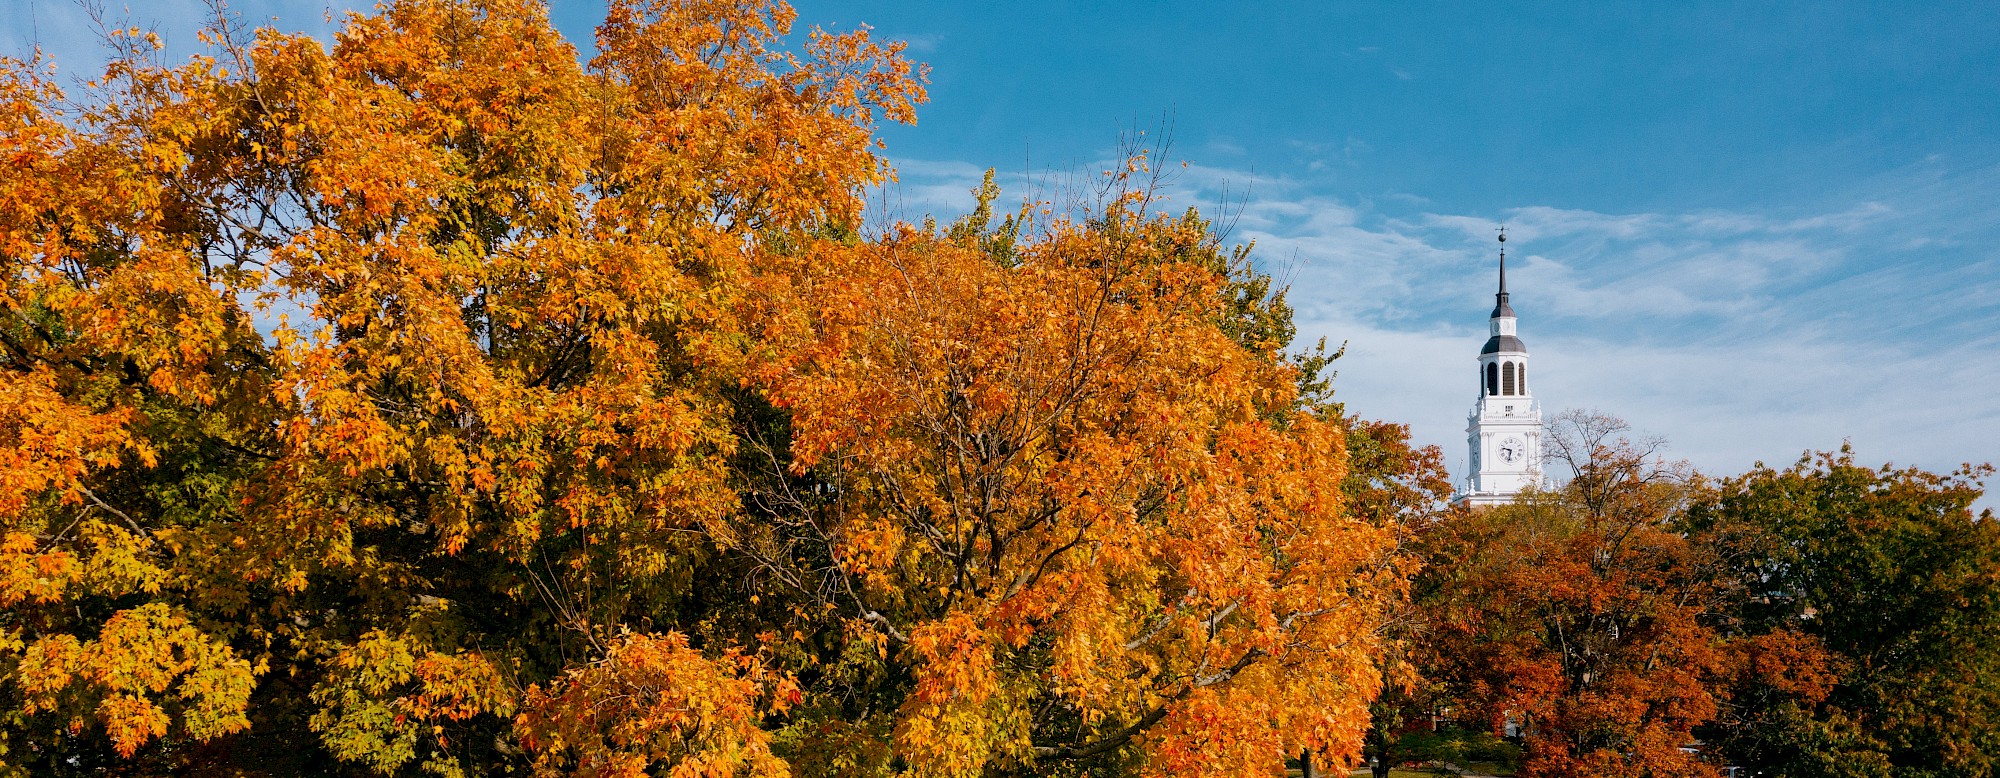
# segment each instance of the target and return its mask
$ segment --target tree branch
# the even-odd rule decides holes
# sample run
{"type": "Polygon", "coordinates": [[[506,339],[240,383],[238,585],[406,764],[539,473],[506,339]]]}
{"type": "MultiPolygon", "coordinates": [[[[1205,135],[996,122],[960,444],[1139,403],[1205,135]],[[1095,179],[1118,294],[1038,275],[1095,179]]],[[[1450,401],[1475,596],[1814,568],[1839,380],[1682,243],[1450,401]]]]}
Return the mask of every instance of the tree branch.
{"type": "Polygon", "coordinates": [[[887,617],[874,610],[867,610],[861,615],[865,620],[881,627],[890,638],[900,643],[909,643],[908,637],[894,626],[887,617]]]}
{"type": "Polygon", "coordinates": [[[154,544],[154,539],[151,533],[145,529],[129,515],[107,503],[81,482],[76,482],[75,487],[90,500],[98,506],[122,519],[130,528],[150,545],[154,544]]]}

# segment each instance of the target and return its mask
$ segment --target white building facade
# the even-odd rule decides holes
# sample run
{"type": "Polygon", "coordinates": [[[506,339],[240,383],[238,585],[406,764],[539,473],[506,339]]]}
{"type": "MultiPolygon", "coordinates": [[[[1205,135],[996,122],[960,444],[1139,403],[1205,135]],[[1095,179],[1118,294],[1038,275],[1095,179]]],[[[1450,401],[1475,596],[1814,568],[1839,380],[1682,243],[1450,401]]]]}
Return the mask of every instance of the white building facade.
{"type": "Polygon", "coordinates": [[[1468,417],[1469,471],[1452,502],[1476,507],[1506,504],[1527,487],[1541,485],[1541,412],[1528,382],[1528,351],[1518,335],[1516,316],[1510,305],[1505,280],[1505,233],[1501,234],[1499,289],[1489,323],[1489,337],[1478,357],[1478,398],[1468,417]]]}

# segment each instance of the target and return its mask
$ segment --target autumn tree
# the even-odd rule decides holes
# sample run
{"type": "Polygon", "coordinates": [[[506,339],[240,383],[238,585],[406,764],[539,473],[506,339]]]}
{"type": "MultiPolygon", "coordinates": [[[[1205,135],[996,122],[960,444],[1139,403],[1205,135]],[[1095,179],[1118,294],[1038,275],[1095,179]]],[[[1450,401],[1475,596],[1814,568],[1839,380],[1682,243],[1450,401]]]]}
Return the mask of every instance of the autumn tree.
{"type": "Polygon", "coordinates": [[[857,33],[784,41],[794,13],[780,3],[613,0],[587,64],[529,0],[401,0],[347,19],[332,43],[217,20],[209,54],[167,66],[154,39],[132,30],[87,104],[70,102],[41,58],[8,62],[0,79],[0,257],[0,726],[0,762],[11,771],[443,774],[1235,774],[1274,770],[1304,750],[1349,763],[1379,681],[1380,621],[1408,575],[1383,512],[1348,487],[1348,440],[1371,440],[1327,404],[1323,353],[1295,353],[1284,296],[1196,212],[1162,213],[1153,157],[1109,173],[1101,201],[995,217],[990,180],[977,212],[943,230],[904,225],[864,238],[859,193],[884,179],[874,123],[911,120],[922,77],[898,52],[857,33]]]}
{"type": "Polygon", "coordinates": [[[1430,620],[1430,671],[1447,687],[1454,715],[1498,733],[1509,720],[1523,730],[1526,749],[1521,773],[1532,776],[1693,776],[1714,774],[1699,757],[1682,751],[1695,728],[1714,719],[1732,661],[1728,645],[1706,620],[1718,596],[1704,574],[1703,549],[1671,524],[1699,486],[1685,467],[1656,457],[1656,442],[1632,439],[1624,422],[1599,413],[1569,412],[1553,420],[1544,438],[1564,485],[1556,490],[1527,492],[1513,505],[1466,514],[1439,531],[1419,595],[1430,620]]]}
{"type": "Polygon", "coordinates": [[[158,40],[130,29],[113,33],[120,52],[84,104],[70,102],[40,56],[0,67],[0,309],[0,666],[5,764],[27,771],[251,769],[290,774],[331,759],[379,773],[475,773],[531,759],[551,770],[628,774],[633,760],[772,772],[751,731],[784,704],[782,686],[723,646],[684,644],[690,570],[736,534],[732,423],[753,334],[737,308],[765,246],[781,236],[858,223],[861,188],[883,178],[871,128],[879,118],[907,121],[923,92],[910,63],[860,34],[813,34],[801,46],[778,45],[794,16],[783,4],[613,0],[587,66],[528,0],[401,0],[347,19],[332,43],[266,30],[245,34],[226,15],[205,34],[214,50],[172,67],[157,61],[158,40]],[[629,720],[593,723],[603,689],[628,695],[629,720]]]}
{"type": "Polygon", "coordinates": [[[1285,352],[1290,317],[1267,315],[1279,301],[1248,268],[1195,213],[1160,214],[1144,156],[1120,174],[1109,198],[1073,213],[1026,209],[994,225],[987,207],[941,232],[902,227],[874,242],[801,248],[767,306],[807,344],[760,376],[785,426],[753,439],[770,466],[752,500],[766,520],[740,547],[759,561],[752,577],[804,616],[820,613],[829,664],[800,671],[810,715],[787,734],[852,774],[901,771],[916,775],[1061,774],[1233,775],[1274,770],[1307,747],[1349,761],[1376,682],[1377,622],[1402,573],[1388,564],[1389,529],[1347,511],[1341,488],[1347,453],[1341,422],[1301,393],[1313,380],[1285,352]]]}
{"type": "MultiPolygon", "coordinates": [[[[1406,425],[1369,421],[1347,416],[1350,468],[1342,488],[1351,512],[1360,518],[1392,529],[1396,550],[1389,563],[1402,567],[1405,577],[1420,580],[1432,533],[1452,520],[1454,511],[1447,503],[1453,491],[1439,448],[1413,446],[1406,425]]],[[[1425,597],[1407,590],[1391,602],[1382,627],[1385,651],[1379,665],[1382,676],[1381,690],[1370,706],[1370,723],[1363,737],[1362,755],[1378,778],[1386,777],[1392,767],[1406,761],[1428,761],[1432,754],[1408,735],[1425,727],[1440,704],[1436,682],[1427,676],[1430,627],[1425,597]]]]}
{"type": "Polygon", "coordinates": [[[1968,466],[1945,475],[1911,468],[1860,466],[1845,449],[1807,456],[1783,471],[1762,466],[1726,482],[1690,510],[1687,523],[1729,549],[1728,565],[1717,578],[1734,582],[1744,593],[1732,614],[1738,629],[1749,633],[1802,634],[1832,652],[1839,672],[1811,681],[1824,689],[1803,695],[1790,686],[1751,685],[1711,732],[1733,762],[1777,776],[1988,776],[1996,773],[1995,753],[2000,753],[2000,677],[2000,531],[1991,512],[1971,511],[1992,468],[1968,466]]]}

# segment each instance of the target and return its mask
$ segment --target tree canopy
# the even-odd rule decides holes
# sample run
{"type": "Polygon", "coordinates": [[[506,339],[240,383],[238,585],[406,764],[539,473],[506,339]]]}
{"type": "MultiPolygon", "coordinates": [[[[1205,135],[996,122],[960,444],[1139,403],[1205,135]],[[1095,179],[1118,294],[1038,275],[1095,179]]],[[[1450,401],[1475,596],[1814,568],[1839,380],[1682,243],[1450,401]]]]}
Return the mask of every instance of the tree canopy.
{"type": "Polygon", "coordinates": [[[1763,466],[1725,482],[1688,512],[1692,530],[1711,534],[1728,556],[1719,577],[1743,592],[1726,623],[1745,633],[1795,633],[1818,642],[1833,659],[1823,692],[1801,701],[1762,685],[1738,694],[1737,714],[1712,732],[1738,762],[1788,775],[1863,776],[1989,776],[2000,766],[2000,595],[2000,523],[1970,510],[1991,467],[1969,466],[1947,475],[1910,468],[1860,466],[1845,448],[1810,456],[1781,471],[1763,466]]]}
{"type": "Polygon", "coordinates": [[[1146,156],[1111,174],[1104,198],[1072,209],[1033,203],[995,222],[990,180],[979,212],[944,229],[905,225],[862,237],[861,193],[885,178],[875,123],[910,120],[924,95],[920,68],[861,32],[785,40],[795,14],[778,3],[614,0],[587,64],[527,0],[400,0],[345,20],[334,41],[215,24],[210,55],[165,65],[148,35],[119,30],[120,55],[82,103],[70,100],[41,59],[8,62],[0,79],[0,255],[0,533],[1,762],[16,773],[156,772],[687,775],[1239,774],[1272,770],[1303,749],[1349,758],[1377,683],[1378,621],[1404,580],[1389,521],[1346,509],[1347,423],[1325,400],[1324,356],[1294,357],[1284,298],[1196,212],[1162,212],[1146,156]]]}
{"type": "Polygon", "coordinates": [[[1413,694],[1387,695],[1376,707],[1371,752],[1392,759],[1442,759],[1495,747],[1482,739],[1516,730],[1520,776],[1716,776],[1726,765],[1769,776],[1923,777],[1992,775],[2000,626],[1994,586],[2000,579],[2000,535],[1992,516],[1970,511],[1988,467],[1940,475],[1911,468],[1861,468],[1848,451],[1811,455],[1785,471],[1763,468],[1716,482],[1659,456],[1661,440],[1633,437],[1625,422],[1599,412],[1568,412],[1544,431],[1558,485],[1494,510],[1447,514],[1416,541],[1423,563],[1398,641],[1419,679],[1413,694]]]}
{"type": "Polygon", "coordinates": [[[1865,469],[1845,451],[1723,480],[1696,475],[1605,414],[1567,413],[1545,432],[1564,480],[1496,510],[1452,509],[1441,452],[1334,402],[1326,348],[1300,348],[1285,291],[1200,211],[1168,206],[1161,153],[1135,150],[1073,202],[1031,192],[1009,207],[990,172],[961,219],[871,223],[863,195],[891,180],[878,125],[911,121],[926,96],[924,69],[864,31],[791,35],[796,13],[773,0],[612,0],[586,62],[535,0],[393,0],[343,19],[332,40],[243,27],[220,11],[200,56],[172,64],[143,30],[111,30],[115,54],[101,79],[66,91],[40,52],[0,66],[0,774],[795,776],[1238,776],[1399,761],[1495,756],[1530,776],[1711,776],[1727,763],[1785,776],[1991,777],[2000,734],[2000,533],[1971,509],[1990,470],[1865,469]]]}

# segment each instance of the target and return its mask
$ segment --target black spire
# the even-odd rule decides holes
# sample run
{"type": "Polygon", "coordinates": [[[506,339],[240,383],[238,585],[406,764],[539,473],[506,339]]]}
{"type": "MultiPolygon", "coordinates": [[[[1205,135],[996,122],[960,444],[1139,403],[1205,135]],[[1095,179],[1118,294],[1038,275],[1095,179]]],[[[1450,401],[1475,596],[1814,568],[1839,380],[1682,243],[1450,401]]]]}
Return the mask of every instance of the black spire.
{"type": "Polygon", "coordinates": [[[1504,317],[1511,317],[1515,315],[1509,304],[1509,296],[1506,288],[1505,267],[1505,228],[1503,225],[1499,230],[1500,253],[1499,262],[1499,288],[1496,297],[1496,306],[1491,316],[1495,318],[1504,317]]]}

